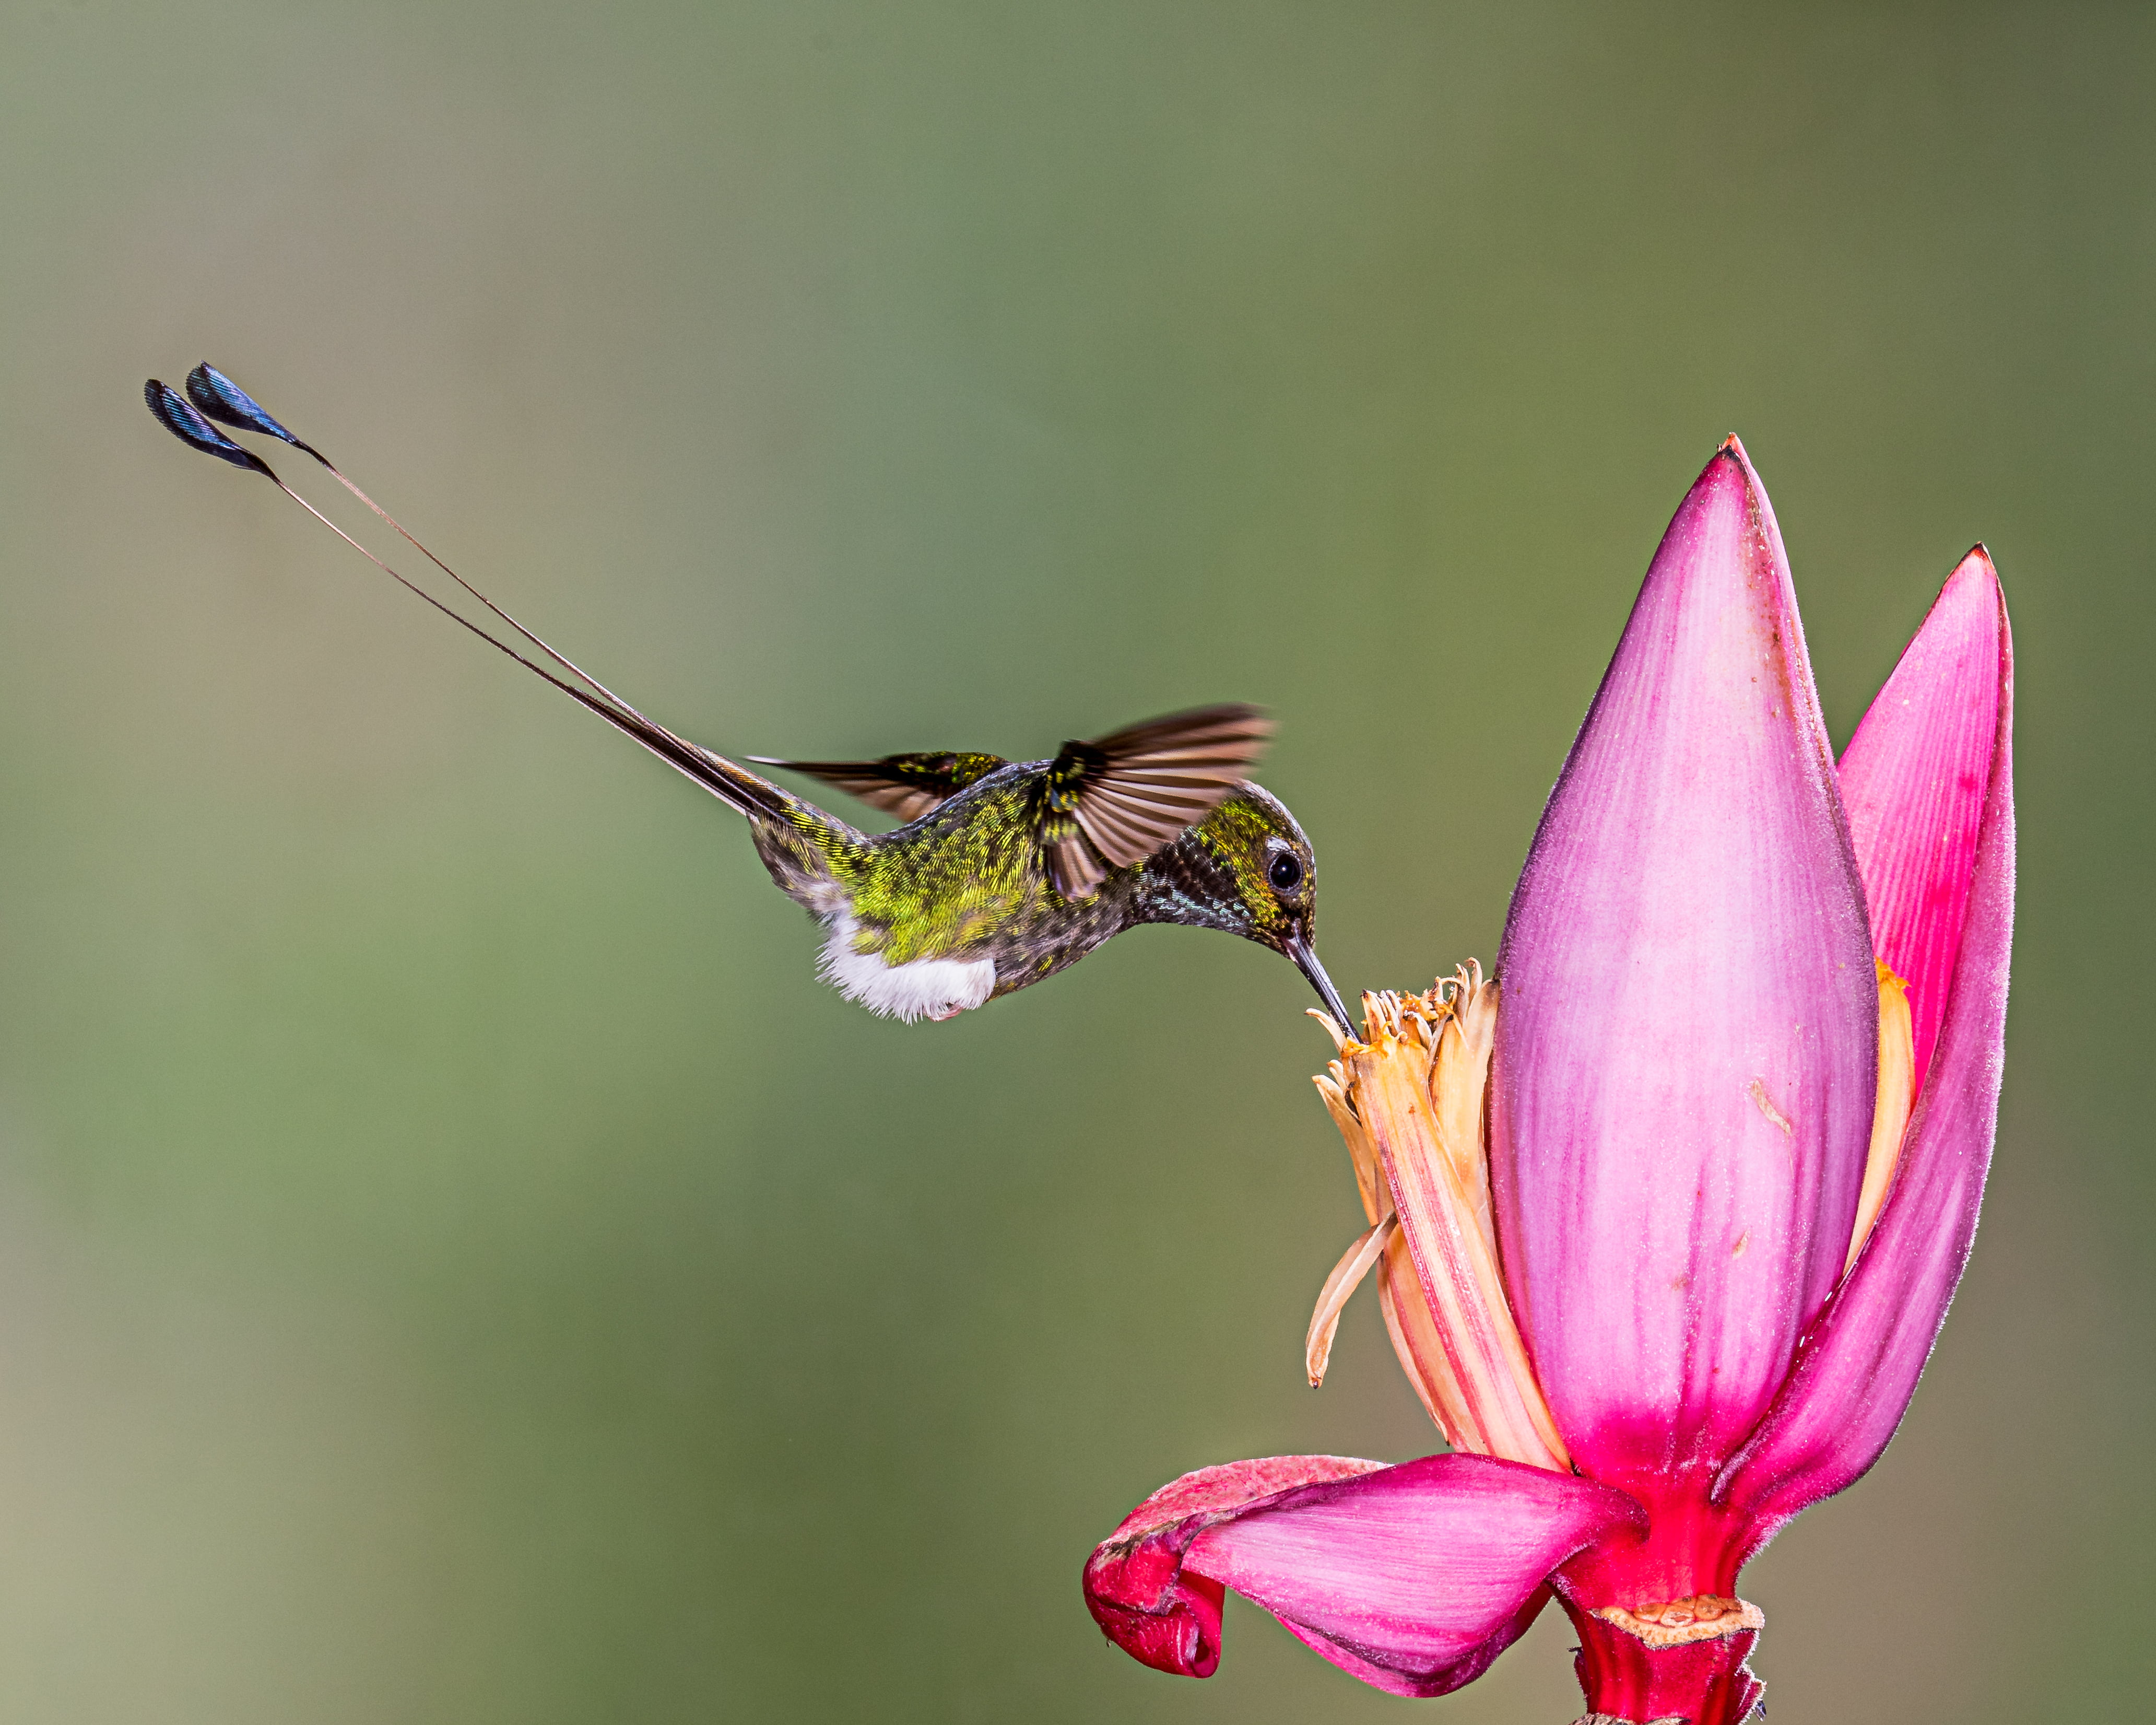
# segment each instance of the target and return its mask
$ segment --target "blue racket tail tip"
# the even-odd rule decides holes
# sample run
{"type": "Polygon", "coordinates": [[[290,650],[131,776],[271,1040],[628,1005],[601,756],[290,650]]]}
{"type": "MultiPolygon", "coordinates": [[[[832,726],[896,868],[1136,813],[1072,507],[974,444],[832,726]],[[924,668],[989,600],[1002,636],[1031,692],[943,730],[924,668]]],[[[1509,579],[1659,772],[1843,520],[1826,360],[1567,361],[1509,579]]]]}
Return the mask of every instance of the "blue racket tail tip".
{"type": "Polygon", "coordinates": [[[217,430],[184,397],[160,380],[151,378],[144,385],[145,401],[157,421],[189,447],[250,471],[258,472],[282,486],[274,471],[258,457],[217,430]]]}
{"type": "Polygon", "coordinates": [[[205,362],[191,370],[186,380],[186,393],[196,408],[207,418],[235,428],[274,437],[313,457],[325,466],[331,465],[325,456],[291,433],[228,377],[205,362]]]}

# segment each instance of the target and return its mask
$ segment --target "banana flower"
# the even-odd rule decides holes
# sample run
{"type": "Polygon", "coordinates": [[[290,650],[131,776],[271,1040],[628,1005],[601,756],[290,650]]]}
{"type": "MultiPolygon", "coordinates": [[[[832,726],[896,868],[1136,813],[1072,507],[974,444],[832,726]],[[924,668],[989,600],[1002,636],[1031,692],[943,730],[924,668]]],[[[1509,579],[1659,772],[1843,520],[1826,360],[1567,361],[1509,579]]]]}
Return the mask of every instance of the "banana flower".
{"type": "Polygon", "coordinates": [[[1349,1147],[1369,1226],[1325,1284],[1306,1347],[1312,1382],[1322,1376],[1342,1301],[1373,1277],[1395,1351],[1451,1450],[1396,1466],[1332,1455],[1278,1457],[1200,1469],[1148,1497],[1096,1551],[1084,1574],[1088,1606],[1111,1640],[1158,1669],[1203,1677],[1218,1666],[1224,1591],[1241,1593],[1332,1664],[1389,1693],[1433,1697],[1471,1681],[1555,1599],[1574,1625],[1588,1720],[1730,1725],[1753,1716],[1763,1687],[1747,1665],[1764,1616],[1735,1593],[1739,1570],[1794,1514],[1858,1479],[1881,1455],[1910,1401],[1969,1251],[1994,1137],[2003,1053],[2014,876],[2010,635],[1996,572],[1980,546],[1960,562],[1836,765],[1823,725],[1779,533],[1759,480],[1733,437],[1702,472],[1673,520],[1546,809],[1512,904],[1492,981],[1471,965],[1424,995],[1366,995],[1363,1035],[1332,1024],[1340,1056],[1318,1083],[1349,1147]]]}

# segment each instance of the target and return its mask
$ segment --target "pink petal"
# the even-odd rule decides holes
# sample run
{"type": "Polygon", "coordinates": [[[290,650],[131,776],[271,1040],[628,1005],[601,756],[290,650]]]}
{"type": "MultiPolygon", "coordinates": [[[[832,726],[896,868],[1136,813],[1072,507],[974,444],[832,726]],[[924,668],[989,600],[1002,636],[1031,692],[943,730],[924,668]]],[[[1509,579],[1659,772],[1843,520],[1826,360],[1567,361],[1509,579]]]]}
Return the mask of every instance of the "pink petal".
{"type": "Polygon", "coordinates": [[[1576,1463],[1605,1481],[1718,1465],[1755,1425],[1842,1269],[1870,1135],[1876,1070],[1876,991],[1866,917],[1779,536],[1763,490],[1733,438],[1707,467],[1673,519],[1545,814],[1513,901],[1502,947],[1491,1108],[1492,1178],[1509,1286],[1543,1387],[1576,1463]]]}
{"type": "Polygon", "coordinates": [[[1994,570],[1983,547],[1970,552],[1948,578],[1931,611],[1857,729],[1840,762],[1840,780],[1878,954],[1909,986],[1918,1081],[1928,1068],[1960,945],[1998,722],[2004,602],[1994,570]]]}
{"type": "Polygon", "coordinates": [[[1231,1587],[1267,1610],[1323,1657],[1388,1693],[1440,1695],[1471,1681],[1525,1628],[1547,1599],[1543,1578],[1567,1557],[1609,1533],[1644,1527],[1644,1512],[1625,1495],[1570,1476],[1457,1452],[1391,1466],[1331,1457],[1289,1457],[1234,1464],[1187,1476],[1147,1500],[1094,1554],[1085,1572],[1088,1605],[1110,1639],[1147,1665],[1181,1674],[1207,1676],[1218,1666],[1222,1588],[1231,1587]]]}
{"type": "Polygon", "coordinates": [[[1213,1522],[1296,1486],[1348,1479],[1381,1470],[1387,1464],[1342,1457],[1318,1455],[1264,1458],[1217,1466],[1184,1475],[1146,1498],[1096,1550],[1085,1568],[1084,1587],[1090,1611],[1109,1639],[1142,1663],[1170,1673],[1207,1677],[1218,1667],[1223,1587],[1203,1575],[1183,1574],[1183,1561],[1191,1542],[1213,1522]]]}
{"type": "MultiPolygon", "coordinates": [[[[1798,1366],[1767,1420],[1716,1487],[1715,1497],[1759,1521],[1755,1546],[1804,1505],[1845,1488],[1877,1460],[1898,1424],[1936,1338],[1971,1245],[1994,1139],[2001,1070],[2013,914],[2015,837],[2011,764],[2012,652],[2004,603],[1987,561],[1973,580],[1964,562],[1902,663],[1960,663],[1972,701],[1988,692],[1994,700],[1982,775],[1985,788],[1961,930],[1930,1071],[1912,1118],[1888,1200],[1853,1271],[1801,1349],[1798,1366]],[[1971,611],[1985,616],[1990,665],[1979,671],[1958,649],[1971,611]],[[1954,651],[1933,654],[1924,638],[1935,626],[1950,632],[1954,651]]],[[[1950,850],[1958,813],[1955,798],[1916,797],[1909,802],[1934,828],[1895,835],[1905,853],[1950,850]]],[[[1943,680],[1928,691],[1931,701],[1956,707],[1965,696],[1943,680]]],[[[1888,743],[1873,758],[1892,759],[1898,751],[1888,743]]]]}

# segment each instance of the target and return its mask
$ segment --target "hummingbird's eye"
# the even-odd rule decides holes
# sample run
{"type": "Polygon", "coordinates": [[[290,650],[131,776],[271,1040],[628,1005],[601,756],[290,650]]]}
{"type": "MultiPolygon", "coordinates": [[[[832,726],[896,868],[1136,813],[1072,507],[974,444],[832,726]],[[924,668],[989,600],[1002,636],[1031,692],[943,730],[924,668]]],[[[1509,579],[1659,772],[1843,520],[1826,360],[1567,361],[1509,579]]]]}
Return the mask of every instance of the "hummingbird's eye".
{"type": "Polygon", "coordinates": [[[1268,878],[1275,890],[1282,893],[1292,892],[1298,887],[1303,878],[1304,870],[1299,860],[1292,853],[1282,852],[1273,860],[1268,872],[1268,878]]]}

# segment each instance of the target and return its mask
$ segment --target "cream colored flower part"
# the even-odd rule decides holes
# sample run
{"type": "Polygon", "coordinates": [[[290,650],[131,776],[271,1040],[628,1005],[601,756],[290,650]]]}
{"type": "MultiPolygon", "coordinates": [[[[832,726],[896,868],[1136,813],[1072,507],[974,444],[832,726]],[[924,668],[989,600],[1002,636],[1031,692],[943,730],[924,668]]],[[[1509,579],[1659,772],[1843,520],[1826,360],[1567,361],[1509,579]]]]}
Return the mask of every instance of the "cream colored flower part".
{"type": "Polygon", "coordinates": [[[1568,1472],[1571,1465],[1520,1340],[1499,1271],[1484,1130],[1484,1096],[1498,1007],[1498,990],[1472,962],[1423,994],[1366,993],[1364,1041],[1321,1014],[1340,1055],[1315,1082],[1348,1147],[1370,1229],[1350,1247],[1326,1283],[1312,1322],[1306,1353],[1311,1382],[1321,1382],[1342,1307],[1363,1276],[1377,1269],[1381,1305],[1397,1353],[1426,1407],[1454,1448],[1568,1472]]]}
{"type": "Polygon", "coordinates": [[[1882,961],[1875,960],[1879,990],[1879,1067],[1874,1122],[1845,1272],[1854,1266],[1889,1191],[1912,1106],[1916,1081],[1912,1013],[1907,997],[1907,984],[1882,961]]]}
{"type": "Polygon", "coordinates": [[[1763,1613],[1757,1605],[1734,1597],[1699,1594],[1628,1608],[1611,1606],[1597,1609],[1591,1615],[1635,1636],[1650,1648],[1661,1649],[1763,1629],[1763,1613]]]}

